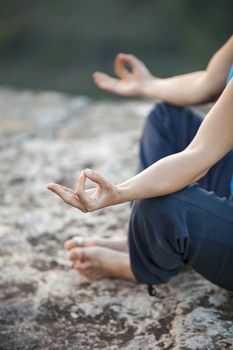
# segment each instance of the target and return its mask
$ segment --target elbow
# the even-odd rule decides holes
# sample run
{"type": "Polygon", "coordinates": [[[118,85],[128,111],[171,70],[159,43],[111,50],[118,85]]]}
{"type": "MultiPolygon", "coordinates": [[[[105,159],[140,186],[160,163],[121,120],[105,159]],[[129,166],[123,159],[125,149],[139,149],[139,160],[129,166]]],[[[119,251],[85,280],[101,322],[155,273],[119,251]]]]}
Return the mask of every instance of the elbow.
{"type": "Polygon", "coordinates": [[[190,164],[186,179],[187,181],[186,185],[199,181],[202,178],[207,174],[211,166],[209,162],[209,155],[207,151],[204,147],[200,147],[196,146],[193,149],[190,145],[184,152],[186,153],[190,164]]]}
{"type": "Polygon", "coordinates": [[[208,169],[204,171],[199,174],[200,175],[195,176],[192,182],[196,182],[200,180],[202,178],[208,173],[209,169],[208,169]]]}

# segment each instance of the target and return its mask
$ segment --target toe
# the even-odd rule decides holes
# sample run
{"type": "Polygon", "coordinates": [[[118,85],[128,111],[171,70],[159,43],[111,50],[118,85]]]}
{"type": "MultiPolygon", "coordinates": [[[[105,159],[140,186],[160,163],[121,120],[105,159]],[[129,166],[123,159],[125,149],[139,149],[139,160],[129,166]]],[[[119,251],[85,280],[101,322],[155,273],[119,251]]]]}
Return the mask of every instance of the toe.
{"type": "Polygon", "coordinates": [[[70,249],[68,254],[68,258],[73,261],[78,259],[79,260],[85,260],[86,255],[85,254],[85,250],[83,248],[79,248],[75,247],[77,248],[72,248],[70,249]]]}
{"type": "Polygon", "coordinates": [[[86,261],[82,262],[80,260],[76,260],[74,266],[75,269],[78,270],[82,271],[89,270],[92,266],[91,262],[90,261],[86,261]]]}
{"type": "Polygon", "coordinates": [[[67,240],[64,244],[64,248],[65,250],[69,250],[73,248],[77,247],[77,245],[75,241],[71,239],[69,240],[67,240]]]}
{"type": "Polygon", "coordinates": [[[69,250],[75,247],[80,247],[84,246],[85,242],[85,239],[83,235],[77,235],[75,236],[71,239],[66,241],[64,245],[64,248],[67,250],[69,250]]]}

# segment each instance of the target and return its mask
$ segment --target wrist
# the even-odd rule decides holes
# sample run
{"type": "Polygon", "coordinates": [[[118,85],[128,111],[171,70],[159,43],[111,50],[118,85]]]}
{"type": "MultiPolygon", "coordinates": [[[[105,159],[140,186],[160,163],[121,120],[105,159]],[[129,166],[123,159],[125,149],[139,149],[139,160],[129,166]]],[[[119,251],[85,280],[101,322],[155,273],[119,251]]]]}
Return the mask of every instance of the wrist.
{"type": "Polygon", "coordinates": [[[116,199],[117,204],[119,204],[127,202],[132,200],[131,196],[130,195],[130,189],[126,184],[122,183],[123,184],[118,184],[116,187],[117,194],[116,199]]]}
{"type": "Polygon", "coordinates": [[[140,96],[144,97],[153,98],[157,98],[159,94],[159,87],[162,80],[162,79],[151,76],[153,77],[149,78],[142,83],[140,87],[140,96]]]}

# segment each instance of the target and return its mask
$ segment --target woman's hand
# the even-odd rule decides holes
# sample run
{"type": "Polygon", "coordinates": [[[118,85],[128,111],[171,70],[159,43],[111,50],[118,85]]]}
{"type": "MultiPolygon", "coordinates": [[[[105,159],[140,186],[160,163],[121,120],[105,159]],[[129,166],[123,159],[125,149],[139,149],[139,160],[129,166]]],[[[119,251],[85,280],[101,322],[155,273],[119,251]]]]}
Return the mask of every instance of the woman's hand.
{"type": "Polygon", "coordinates": [[[48,184],[47,188],[58,195],[59,197],[63,199],[65,203],[77,208],[83,212],[90,212],[109,206],[119,203],[119,198],[117,186],[111,183],[107,180],[101,175],[94,171],[89,169],[85,169],[81,174],[77,181],[77,185],[75,190],[70,189],[60,185],[52,183],[48,184]],[[88,178],[92,181],[98,185],[94,189],[85,189],[86,178],[88,178]]]}
{"type": "Polygon", "coordinates": [[[139,59],[132,55],[126,54],[118,54],[115,60],[114,65],[115,73],[118,78],[114,78],[104,73],[100,72],[94,72],[93,77],[95,83],[99,88],[118,94],[128,96],[143,96],[145,87],[149,85],[153,78],[154,78],[146,67],[139,59]],[[126,64],[127,65],[129,69],[126,68],[126,64]]]}

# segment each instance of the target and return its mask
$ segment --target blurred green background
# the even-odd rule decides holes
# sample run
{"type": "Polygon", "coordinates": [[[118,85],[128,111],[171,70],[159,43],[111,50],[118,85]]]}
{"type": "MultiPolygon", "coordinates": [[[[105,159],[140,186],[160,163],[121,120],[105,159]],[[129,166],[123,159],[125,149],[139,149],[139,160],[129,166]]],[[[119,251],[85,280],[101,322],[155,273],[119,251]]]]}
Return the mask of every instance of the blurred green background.
{"type": "Polygon", "coordinates": [[[212,54],[232,33],[233,0],[175,0],[171,1],[165,0],[48,0],[35,1],[31,0],[1,0],[0,7],[0,85],[17,88],[44,89],[54,90],[77,94],[83,94],[95,97],[112,97],[112,95],[99,91],[92,83],[91,74],[96,70],[101,70],[112,73],[112,63],[115,56],[118,52],[125,52],[134,54],[144,61],[154,74],[163,77],[175,74],[203,68],[212,54]]]}

